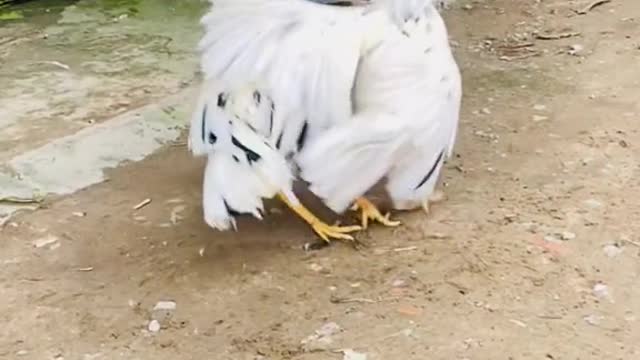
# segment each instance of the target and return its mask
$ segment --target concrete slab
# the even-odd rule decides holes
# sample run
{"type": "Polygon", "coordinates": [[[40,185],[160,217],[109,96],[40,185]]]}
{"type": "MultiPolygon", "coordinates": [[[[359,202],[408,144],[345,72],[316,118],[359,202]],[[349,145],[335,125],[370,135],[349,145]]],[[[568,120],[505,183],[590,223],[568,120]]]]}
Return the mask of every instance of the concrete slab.
{"type": "MultiPolygon", "coordinates": [[[[177,138],[187,122],[195,94],[192,85],[197,78],[198,58],[194,50],[201,33],[199,19],[209,3],[201,0],[184,0],[177,6],[172,2],[149,0],[122,1],[94,0],[64,1],[40,0],[10,9],[20,15],[13,21],[0,20],[0,197],[25,197],[48,194],[67,194],[104,180],[104,170],[128,161],[139,161],[166,143],[177,138]]],[[[0,205],[0,220],[24,206],[0,205]]]]}
{"type": "MultiPolygon", "coordinates": [[[[61,195],[68,194],[88,186],[105,180],[104,169],[115,167],[124,162],[141,160],[165,144],[178,138],[187,123],[197,93],[195,89],[188,89],[157,104],[153,104],[137,110],[126,113],[104,123],[52,141],[45,145],[12,158],[0,174],[0,196],[30,197],[35,194],[41,195],[52,194],[61,195]]],[[[14,211],[20,207],[10,206],[0,210],[0,217],[14,211]]]]}
{"type": "Polygon", "coordinates": [[[112,118],[127,111],[157,101],[182,90],[196,78],[198,59],[194,49],[201,33],[199,19],[208,3],[200,0],[182,0],[178,6],[170,2],[150,0],[118,1],[99,0],[61,1],[37,0],[11,10],[23,14],[22,20],[0,21],[0,163],[21,153],[42,146],[53,139],[71,134],[112,118]]]}

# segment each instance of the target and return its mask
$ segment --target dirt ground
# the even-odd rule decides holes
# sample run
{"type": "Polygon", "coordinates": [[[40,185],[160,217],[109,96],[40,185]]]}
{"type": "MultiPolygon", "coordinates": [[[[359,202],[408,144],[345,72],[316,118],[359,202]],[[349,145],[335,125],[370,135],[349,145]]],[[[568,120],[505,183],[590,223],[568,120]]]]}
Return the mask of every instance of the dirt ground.
{"type": "Polygon", "coordinates": [[[14,217],[0,232],[0,359],[248,359],[342,360],[344,349],[352,349],[371,360],[436,359],[640,359],[640,221],[640,183],[638,179],[640,96],[640,1],[614,0],[577,15],[589,3],[558,0],[528,1],[464,1],[446,14],[466,84],[457,158],[448,164],[443,185],[448,199],[434,206],[428,217],[421,213],[398,214],[405,226],[392,230],[375,226],[357,237],[366,246],[356,249],[341,243],[316,251],[302,251],[302,245],[315,239],[308,227],[277,203],[264,222],[240,221],[238,233],[218,233],[203,223],[200,205],[202,161],[192,159],[184,147],[169,147],[143,161],[111,170],[108,181],[66,197],[48,201],[42,209],[14,217]],[[175,301],[175,309],[152,310],[159,301],[175,301]],[[138,211],[131,208],[148,197],[153,201],[138,211]],[[152,318],[162,326],[158,332],[149,331],[152,318]]]}

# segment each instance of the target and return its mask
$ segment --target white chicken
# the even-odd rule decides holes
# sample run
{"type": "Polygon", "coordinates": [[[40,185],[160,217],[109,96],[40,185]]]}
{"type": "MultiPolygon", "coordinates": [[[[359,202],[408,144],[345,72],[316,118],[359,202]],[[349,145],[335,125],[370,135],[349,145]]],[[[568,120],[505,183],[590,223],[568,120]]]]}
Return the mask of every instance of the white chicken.
{"type": "Polygon", "coordinates": [[[221,231],[236,227],[235,216],[249,213],[260,219],[263,215],[263,200],[277,196],[309,224],[322,239],[353,239],[351,233],[366,227],[370,219],[388,226],[399,226],[363,196],[379,181],[386,180],[386,189],[396,210],[408,210],[427,206],[446,158],[451,155],[456,136],[462,94],[460,73],[450,48],[446,26],[438,11],[440,0],[355,0],[349,1],[313,0],[214,0],[210,11],[202,20],[206,33],[199,45],[204,82],[190,128],[189,145],[194,155],[208,157],[203,181],[203,205],[205,221],[221,231]],[[293,182],[299,178],[307,182],[310,190],[335,212],[342,213],[350,207],[361,211],[362,226],[332,226],[322,221],[300,203],[292,190],[293,182]]]}

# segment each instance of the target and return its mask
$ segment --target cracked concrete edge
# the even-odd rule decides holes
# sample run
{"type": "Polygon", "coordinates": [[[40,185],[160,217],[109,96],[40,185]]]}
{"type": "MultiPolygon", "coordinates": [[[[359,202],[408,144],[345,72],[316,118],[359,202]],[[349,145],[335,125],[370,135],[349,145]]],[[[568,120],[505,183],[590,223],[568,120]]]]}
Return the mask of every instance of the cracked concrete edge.
{"type": "MultiPolygon", "coordinates": [[[[66,195],[95,184],[105,181],[105,169],[116,167],[126,162],[142,160],[169,142],[176,140],[188,123],[197,94],[197,87],[192,87],[159,102],[127,112],[97,125],[84,129],[74,134],[53,140],[43,146],[16,156],[9,161],[3,174],[0,169],[0,197],[31,197],[35,195],[66,195]]],[[[7,217],[14,212],[25,207],[0,204],[0,219],[7,217]]]]}

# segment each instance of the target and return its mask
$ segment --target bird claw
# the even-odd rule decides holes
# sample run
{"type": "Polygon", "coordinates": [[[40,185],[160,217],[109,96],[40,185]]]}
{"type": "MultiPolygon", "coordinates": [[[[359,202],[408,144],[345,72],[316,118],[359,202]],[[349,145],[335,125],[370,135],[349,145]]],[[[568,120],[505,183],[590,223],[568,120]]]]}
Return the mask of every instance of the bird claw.
{"type": "Polygon", "coordinates": [[[360,214],[361,219],[362,229],[367,229],[369,224],[369,220],[377,222],[387,227],[396,227],[401,225],[401,221],[395,221],[390,219],[390,212],[383,215],[375,205],[368,200],[361,198],[356,201],[351,210],[362,212],[360,214]]]}
{"type": "Polygon", "coordinates": [[[424,211],[428,216],[430,213],[430,205],[433,203],[437,203],[443,201],[446,197],[443,191],[435,190],[429,197],[423,201],[422,206],[422,207],[424,211]]]}
{"type": "Polygon", "coordinates": [[[318,236],[328,243],[333,239],[351,241],[355,241],[355,238],[347,233],[355,232],[363,229],[359,226],[355,225],[353,226],[349,226],[329,225],[322,222],[316,223],[311,225],[318,236]]]}

